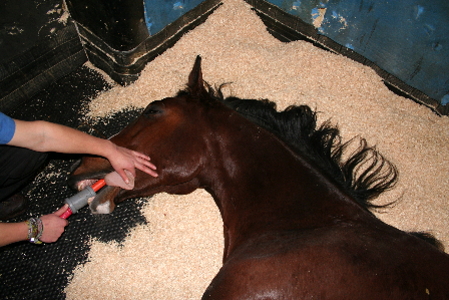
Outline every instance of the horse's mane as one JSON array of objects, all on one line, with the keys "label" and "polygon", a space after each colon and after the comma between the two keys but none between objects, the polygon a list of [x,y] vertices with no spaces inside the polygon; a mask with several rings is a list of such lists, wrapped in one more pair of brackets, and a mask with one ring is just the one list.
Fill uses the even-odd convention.
[{"label": "horse's mane", "polygon": [[354,139],[343,144],[338,127],[333,127],[328,121],[317,127],[316,113],[307,105],[290,106],[283,111],[277,112],[275,103],[267,100],[245,100],[233,97],[222,99],[226,105],[232,108],[251,121],[273,133],[298,153],[302,155],[326,173],[348,193],[352,196],[365,208],[380,207],[370,201],[386,190],[392,187],[396,183],[398,175],[397,169],[373,147],[369,147],[365,139],[359,139],[360,143],[359,148],[343,161],[345,150]]},{"label": "horse's mane", "polygon": [[329,178],[341,187],[366,209],[383,207],[387,205],[375,205],[371,201],[384,191],[394,186],[397,181],[398,173],[396,167],[387,160],[373,147],[369,147],[365,139],[359,138],[360,144],[357,150],[346,159],[342,159],[345,151],[354,140],[343,143],[338,128],[326,122],[317,128],[316,113],[307,105],[291,106],[279,113],[276,109],[276,103],[266,100],[241,99],[234,97],[224,98],[220,88],[215,90],[205,83],[209,96],[220,101],[254,123],[273,133],[296,152],[327,174]]}]

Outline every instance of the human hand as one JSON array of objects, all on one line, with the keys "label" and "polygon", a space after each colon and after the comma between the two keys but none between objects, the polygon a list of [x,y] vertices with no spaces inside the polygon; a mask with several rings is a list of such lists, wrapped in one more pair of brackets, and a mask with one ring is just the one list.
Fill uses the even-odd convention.
[{"label": "human hand", "polygon": [[150,162],[150,157],[142,153],[135,151],[116,145],[116,153],[111,157],[107,157],[112,166],[115,170],[122,178],[128,185],[129,180],[124,170],[128,170],[134,177],[136,176],[135,169],[136,168],[154,177],[157,177],[156,166]]},{"label": "human hand", "polygon": [[66,204],[58,210],[54,214],[45,215],[40,218],[43,224],[43,231],[40,240],[45,243],[51,243],[57,241],[64,231],[64,227],[68,225],[68,221],[59,217],[69,208],[68,204]]}]

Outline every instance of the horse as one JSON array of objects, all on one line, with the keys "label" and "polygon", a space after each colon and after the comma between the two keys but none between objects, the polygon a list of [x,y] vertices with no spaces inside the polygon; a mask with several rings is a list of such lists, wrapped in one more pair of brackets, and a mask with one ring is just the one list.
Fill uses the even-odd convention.
[{"label": "horse", "polygon": [[[219,209],[223,221],[224,247],[222,266],[202,296],[202,300],[297,299],[449,299],[449,255],[434,244],[413,233],[404,232],[381,221],[372,213],[372,209],[378,207],[373,201],[379,194],[395,186],[398,176],[397,168],[361,137],[344,143],[337,127],[325,122],[318,127],[316,113],[306,105],[297,105],[278,112],[274,103],[268,100],[240,99],[236,97],[224,97],[221,87],[213,87],[203,80],[200,55],[198,56],[188,77],[187,87],[174,96],[151,102],[137,118],[111,139],[116,144],[150,155],[158,169],[159,177],[155,178],[137,170],[134,190],[124,190],[118,187],[105,187],[90,204],[92,213],[111,213],[118,203],[129,198],[151,196],[157,193],[186,194],[200,188],[210,193]],[[113,168],[104,158],[85,156],[69,178],[70,184],[79,188],[108,174]],[[356,149],[344,158],[349,146],[357,141]]]}]

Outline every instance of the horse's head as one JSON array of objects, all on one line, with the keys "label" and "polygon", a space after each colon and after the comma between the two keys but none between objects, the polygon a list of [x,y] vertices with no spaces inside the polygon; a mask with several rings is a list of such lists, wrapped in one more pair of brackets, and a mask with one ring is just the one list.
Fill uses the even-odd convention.
[{"label": "horse's head", "polygon": [[[136,170],[135,186],[133,190],[123,190],[118,187],[104,187],[89,205],[93,213],[110,213],[115,208],[115,204],[132,197],[150,196],[159,192],[166,192],[176,194],[182,194],[189,193],[199,187],[198,177],[207,159],[207,136],[211,136],[204,122],[204,112],[206,108],[204,104],[211,100],[208,92],[203,83],[201,68],[201,58],[198,57],[190,74],[187,89],[181,92],[175,97],[167,98],[150,103],[139,117],[110,140],[116,144],[149,155],[158,169],[159,176],[154,178],[143,172]],[[113,169],[108,161],[103,158],[86,156],[72,173],[70,183],[79,189],[83,187],[94,179],[102,178]]]}]

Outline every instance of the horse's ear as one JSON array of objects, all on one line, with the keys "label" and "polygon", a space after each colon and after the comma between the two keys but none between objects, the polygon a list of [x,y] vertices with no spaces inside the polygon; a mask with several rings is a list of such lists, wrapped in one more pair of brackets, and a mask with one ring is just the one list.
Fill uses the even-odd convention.
[{"label": "horse's ear", "polygon": [[205,92],[204,85],[202,76],[201,63],[201,57],[198,55],[196,58],[192,71],[190,72],[188,84],[187,85],[191,94],[194,95],[199,96],[204,90]]}]

